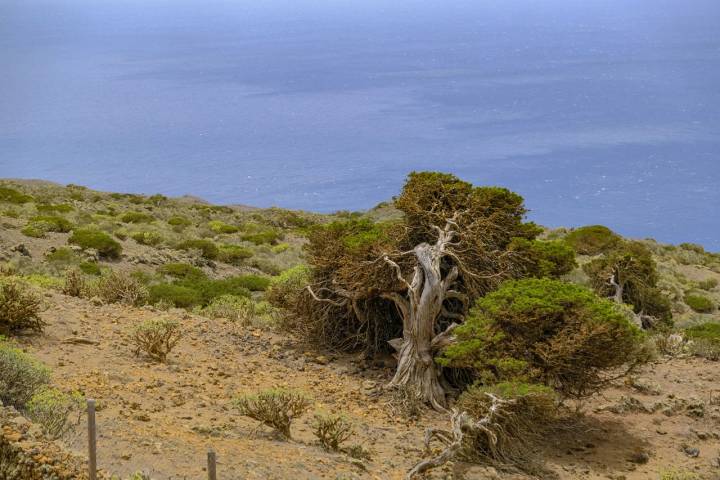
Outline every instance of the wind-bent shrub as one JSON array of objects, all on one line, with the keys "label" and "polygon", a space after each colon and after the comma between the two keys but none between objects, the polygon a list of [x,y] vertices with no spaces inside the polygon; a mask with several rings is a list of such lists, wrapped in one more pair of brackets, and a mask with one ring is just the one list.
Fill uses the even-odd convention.
[{"label": "wind-bent shrub", "polygon": [[304,413],[311,404],[311,400],[303,392],[281,389],[271,389],[262,391],[256,394],[243,395],[235,399],[235,406],[241,415],[252,418],[273,429],[286,439],[291,439],[290,427],[293,420]]},{"label": "wind-bent shrub", "polygon": [[12,345],[2,337],[0,337],[0,374],[0,401],[5,405],[10,405],[21,410],[25,405],[39,389],[48,384],[50,379],[50,371],[43,365]]},{"label": "wind-bent shrub", "polygon": [[217,259],[219,252],[218,246],[210,240],[198,239],[187,240],[176,245],[176,248],[180,250],[199,250],[204,258],[211,260]]},{"label": "wind-bent shrub", "polygon": [[148,298],[148,290],[143,284],[131,275],[125,272],[119,271],[111,271],[108,275],[101,277],[95,285],[91,292],[107,303],[119,303],[127,305],[138,306],[144,304]]},{"label": "wind-bent shrub", "polygon": [[543,277],[557,278],[572,271],[577,265],[575,258],[575,250],[563,241],[550,241],[530,240],[523,238],[516,238],[511,243],[509,248],[518,255],[518,268],[524,270],[522,276],[542,278]]},{"label": "wind-bent shrub", "polygon": [[489,436],[479,432],[469,438],[466,454],[468,459],[502,467],[512,465],[524,470],[535,465],[531,447],[557,416],[557,397],[552,388],[546,386],[519,382],[503,382],[489,387],[477,386],[471,387],[460,396],[456,408],[460,411],[467,411],[475,420],[487,417],[490,413],[493,397],[508,402],[501,405],[502,412],[494,418],[489,427],[496,438],[495,443]]},{"label": "wind-bent shrub", "polygon": [[619,242],[614,249],[584,265],[583,269],[588,276],[592,287],[599,295],[606,297],[612,297],[616,303],[626,303],[632,305],[635,313],[650,315],[660,321],[661,325],[669,326],[672,322],[671,302],[660,291],[657,287],[659,276],[656,263],[649,249],[643,243],[632,241],[627,242]]},{"label": "wind-bent shrub", "polygon": [[46,388],[34,394],[25,407],[26,414],[32,421],[39,424],[42,428],[45,434],[54,439],[62,437],[72,427],[71,418],[76,416],[76,424],[83,410],[83,400],[79,393],[67,394],[57,389],[51,388]]},{"label": "wind-bent shrub", "polygon": [[119,258],[122,252],[122,246],[106,233],[98,230],[88,229],[80,229],[72,231],[74,232],[68,240],[68,243],[77,245],[84,249],[95,249],[102,258],[115,259]]},{"label": "wind-bent shrub", "polygon": [[642,344],[643,335],[612,302],[600,298],[584,287],[549,279],[527,279],[506,282],[497,290],[478,300],[464,324],[454,330],[459,342],[448,347],[440,361],[446,365],[474,368],[481,383],[490,384],[506,381],[520,381],[543,384],[553,388],[565,397],[582,398],[595,393],[605,385],[608,379],[608,372],[622,366],[633,366],[647,359]]},{"label": "wind-bent shrub", "polygon": [[148,320],[136,326],[132,332],[132,340],[136,347],[135,351],[136,355],[144,353],[153,359],[160,362],[164,362],[168,355],[177,344],[182,337],[181,326],[179,322],[165,319],[159,319],[155,320]]},{"label": "wind-bent shrub", "polygon": [[709,313],[714,310],[714,306],[712,300],[702,295],[696,294],[687,294],[684,298],[685,303],[694,311],[700,313]]},{"label": "wind-bent shrub", "polygon": [[615,248],[621,242],[621,237],[605,226],[599,225],[594,225],[577,228],[573,230],[565,237],[565,241],[571,245],[579,254],[586,255],[596,255],[607,252]]},{"label": "wind-bent shrub", "polygon": [[18,282],[12,281],[2,281],[0,284],[0,333],[10,333],[26,329],[38,332],[43,330],[45,323],[40,317],[42,306],[42,302],[41,298],[26,286]]},{"label": "wind-bent shrub", "polygon": [[354,432],[353,424],[343,415],[320,413],[316,413],[312,422],[313,433],[322,447],[329,451],[339,451],[342,443],[348,440]]}]

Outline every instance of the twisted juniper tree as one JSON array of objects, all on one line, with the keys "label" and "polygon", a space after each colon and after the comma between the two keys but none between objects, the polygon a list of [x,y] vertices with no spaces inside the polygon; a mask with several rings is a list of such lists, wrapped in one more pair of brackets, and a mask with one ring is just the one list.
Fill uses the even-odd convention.
[{"label": "twisted juniper tree", "polygon": [[474,186],[448,174],[424,172],[411,174],[394,204],[402,213],[402,218],[383,222],[352,219],[315,228],[310,234],[307,254],[310,271],[306,294],[294,297],[292,308],[294,328],[320,344],[348,351],[362,348],[371,353],[389,345],[395,350],[398,364],[391,386],[410,386],[418,390],[425,401],[439,409],[445,406],[446,383],[439,367],[434,360],[437,353],[452,341],[454,328],[461,323],[474,299],[492,290],[503,280],[535,268],[528,268],[528,264],[538,260],[526,255],[528,248],[513,248],[518,239],[532,242],[540,228],[524,221],[526,212],[522,197],[504,188]]}]

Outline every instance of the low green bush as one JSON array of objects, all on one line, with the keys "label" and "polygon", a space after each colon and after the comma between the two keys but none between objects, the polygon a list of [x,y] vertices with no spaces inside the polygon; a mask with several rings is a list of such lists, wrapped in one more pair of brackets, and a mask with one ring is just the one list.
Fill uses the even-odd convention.
[{"label": "low green bush", "polygon": [[302,264],[284,271],[278,276],[272,278],[269,286],[265,294],[265,298],[274,306],[286,310],[291,310],[293,305],[297,302],[304,289],[310,282],[310,268],[306,265]]},{"label": "low green bush", "polygon": [[42,229],[46,232],[51,232],[66,233],[71,231],[73,227],[72,222],[62,217],[50,215],[38,215],[40,216],[35,216],[30,219],[30,224]]},{"label": "low green bush", "polygon": [[163,242],[163,236],[156,232],[143,231],[145,232],[136,232],[131,234],[131,238],[139,244],[147,246],[151,246],[155,247]]},{"label": "low green bush", "polygon": [[714,309],[714,305],[712,300],[702,295],[696,294],[687,294],[684,298],[685,303],[694,311],[700,313],[711,313]]},{"label": "low green bush", "polygon": [[51,214],[62,213],[60,214],[68,213],[74,210],[74,206],[67,204],[39,204],[35,206],[39,213]]},{"label": "low green bush", "polygon": [[98,254],[104,258],[115,259],[119,258],[122,252],[122,246],[106,233],[98,230],[90,229],[79,229],[74,231],[70,238],[68,239],[68,243],[77,245],[84,249],[93,249],[97,250]]},{"label": "low green bush", "polygon": [[78,262],[78,256],[69,248],[65,247],[61,247],[52,252],[45,254],[45,260],[49,263],[63,265],[70,265],[74,264]]},{"label": "low green bush", "polygon": [[159,273],[178,279],[185,279],[194,280],[207,278],[204,272],[200,269],[192,265],[185,263],[169,263],[161,266],[158,270]]},{"label": "low green bush", "polygon": [[86,261],[79,264],[79,269],[84,273],[88,275],[98,276],[102,273],[99,265],[95,262]]},{"label": "low green bush", "polygon": [[4,202],[16,204],[23,204],[31,202],[35,199],[29,195],[26,195],[19,191],[5,186],[0,186],[0,202]]},{"label": "low green bush", "polygon": [[192,223],[188,218],[181,216],[173,216],[167,220],[167,223],[172,226],[177,227],[186,227],[192,225]]},{"label": "low green bush", "polygon": [[36,207],[38,213],[47,214],[63,214],[70,213],[76,209],[71,205],[66,203],[58,204],[47,204],[37,204]]},{"label": "low green bush", "polygon": [[161,303],[169,304],[178,308],[188,308],[200,305],[203,301],[203,297],[200,291],[189,287],[170,283],[162,283],[149,286],[149,294],[150,302],[154,304]]},{"label": "low green bush", "polygon": [[119,219],[124,223],[131,223],[135,224],[142,223],[149,223],[155,220],[153,216],[142,212],[132,211],[123,214]]},{"label": "low green bush", "polygon": [[235,233],[239,231],[239,227],[232,225],[226,223],[218,220],[215,220],[208,222],[208,227],[214,232],[220,234],[230,234]]},{"label": "low green bush", "polygon": [[585,255],[596,255],[610,251],[620,243],[621,237],[605,226],[599,225],[594,225],[577,228],[573,230],[565,237],[565,241],[573,247],[577,253]]},{"label": "low green bush", "polygon": [[720,282],[715,278],[711,278],[700,282],[698,284],[698,288],[708,291],[712,290],[716,288]]},{"label": "low green bush", "polygon": [[252,257],[253,253],[250,249],[236,245],[221,245],[219,251],[218,260],[233,265],[241,265],[245,259]]},{"label": "low green bush", "polygon": [[55,388],[45,388],[34,394],[25,407],[26,414],[32,421],[40,425],[44,433],[51,438],[56,439],[61,437],[72,428],[71,418],[75,417],[75,424],[77,424],[83,411],[84,405],[83,398],[79,393],[67,394]]},{"label": "low green bush", "polygon": [[46,231],[40,226],[33,224],[29,224],[21,229],[21,233],[27,237],[36,238],[45,238]]},{"label": "low green bush", "polygon": [[276,244],[277,242],[282,236],[280,232],[276,230],[266,230],[262,231],[244,234],[241,236],[242,240],[251,242],[257,245],[266,244]]},{"label": "low green bush", "polygon": [[198,239],[184,241],[176,245],[176,249],[183,250],[199,250],[204,258],[211,260],[216,260],[219,254],[219,249],[215,243],[209,240]]},{"label": "low green bush", "polygon": [[255,268],[260,271],[268,275],[274,276],[278,275],[282,272],[282,268],[270,259],[266,258],[252,258],[247,262],[248,266]]},{"label": "low green bush", "polygon": [[9,405],[21,410],[35,393],[50,382],[50,373],[49,369],[10,343],[4,338],[0,337],[0,376],[0,401],[5,405]]},{"label": "low green bush", "polygon": [[9,333],[27,329],[39,332],[43,330],[45,323],[40,317],[42,306],[42,299],[28,287],[16,281],[0,281],[0,333]]},{"label": "low green bush", "polygon": [[685,330],[685,337],[692,342],[690,350],[693,354],[714,360],[720,360],[720,323],[712,322],[702,324],[691,327]]},{"label": "low green bush", "polygon": [[454,331],[459,341],[448,347],[439,361],[445,365],[475,369],[477,378],[484,384],[493,384],[506,381],[517,381],[545,384],[552,387],[565,397],[582,398],[595,393],[607,383],[607,372],[624,366],[631,367],[647,360],[647,353],[644,349],[644,335],[611,301],[600,298],[584,287],[549,279],[527,279],[502,283],[499,289],[477,300],[464,323]]}]

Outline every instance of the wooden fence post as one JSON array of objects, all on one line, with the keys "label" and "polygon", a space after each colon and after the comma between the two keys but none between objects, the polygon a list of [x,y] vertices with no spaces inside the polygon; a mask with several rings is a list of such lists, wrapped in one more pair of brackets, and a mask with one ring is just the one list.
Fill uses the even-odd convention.
[{"label": "wooden fence post", "polygon": [[207,462],[208,480],[217,480],[216,471],[216,454],[211,448],[207,454]]},{"label": "wooden fence post", "polygon": [[89,470],[89,480],[97,480],[96,442],[96,441],[95,399],[87,399],[88,427],[88,448]]}]

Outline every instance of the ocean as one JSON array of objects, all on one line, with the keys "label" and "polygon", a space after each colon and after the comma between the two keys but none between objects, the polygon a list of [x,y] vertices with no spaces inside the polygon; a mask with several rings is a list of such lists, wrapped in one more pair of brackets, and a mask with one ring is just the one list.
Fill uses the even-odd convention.
[{"label": "ocean", "polygon": [[607,225],[625,235],[677,243],[691,241],[720,252],[720,3],[716,0],[480,0],[368,1],[3,0],[0,9],[0,177],[39,178],[111,191],[196,195],[217,203],[283,207],[324,212],[366,209],[397,194],[411,170],[446,170],[478,185],[504,185],[524,195],[532,220],[550,226]]}]

